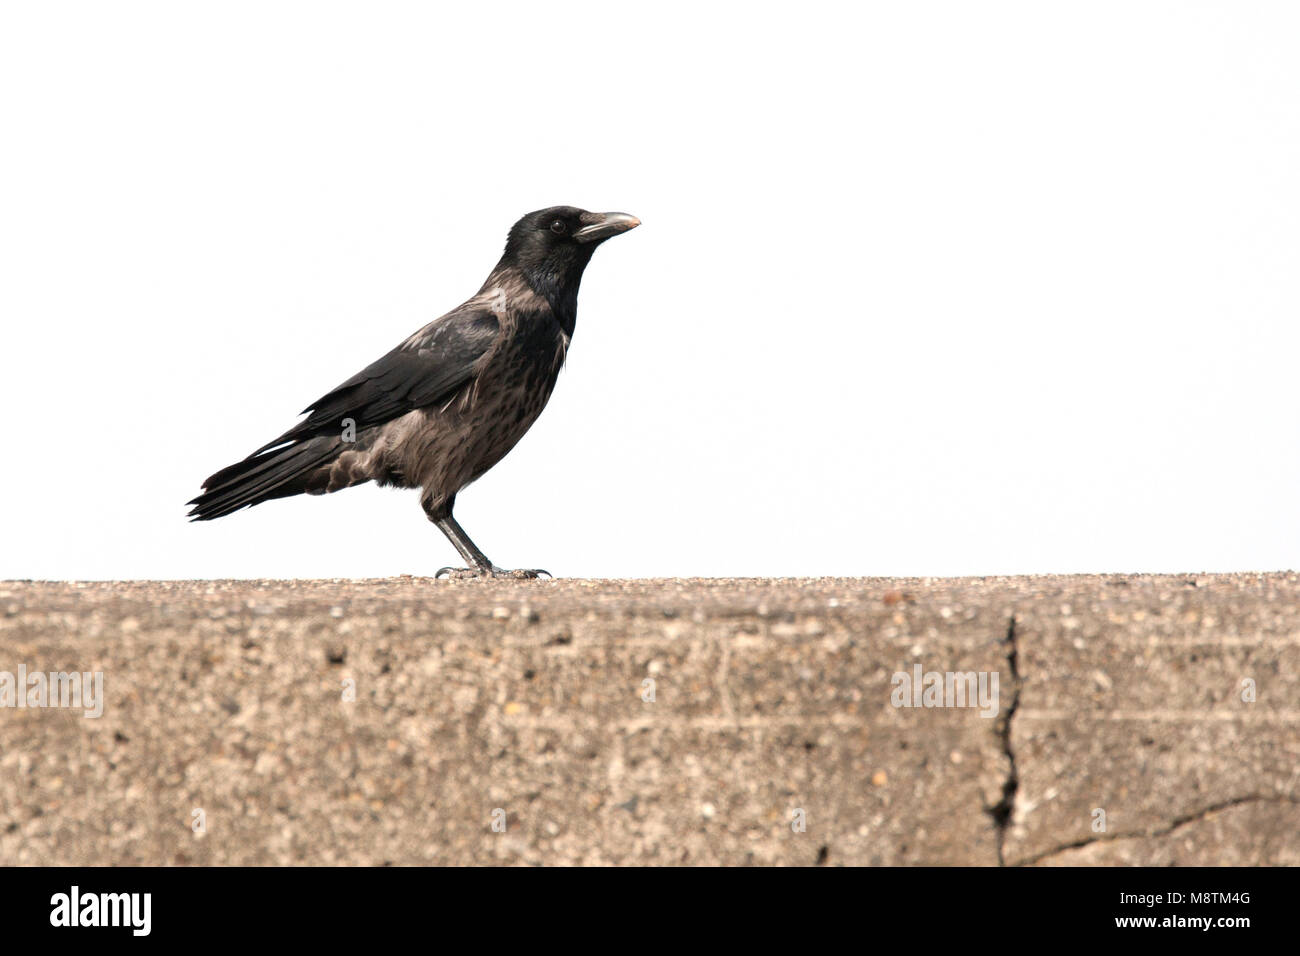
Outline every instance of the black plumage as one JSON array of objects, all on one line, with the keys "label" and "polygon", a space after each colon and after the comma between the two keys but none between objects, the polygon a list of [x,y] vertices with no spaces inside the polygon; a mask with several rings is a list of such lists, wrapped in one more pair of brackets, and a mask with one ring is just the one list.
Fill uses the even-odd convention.
[{"label": "black plumage", "polygon": [[640,224],[636,218],[620,213],[593,213],[570,207],[555,207],[527,214],[512,227],[504,254],[476,296],[416,332],[393,350],[313,403],[302,413],[308,417],[242,461],[216,472],[203,483],[203,493],[189,503],[193,520],[210,520],[267,500],[304,493],[323,494],[369,481],[404,488],[420,488],[424,512],[447,536],[469,565],[464,570],[442,569],[450,574],[536,576],[538,571],[505,571],[495,567],[468,537],[451,515],[457,493],[503,458],[537,418],[549,398],[575,329],[578,288],[585,268],[599,243]]}]

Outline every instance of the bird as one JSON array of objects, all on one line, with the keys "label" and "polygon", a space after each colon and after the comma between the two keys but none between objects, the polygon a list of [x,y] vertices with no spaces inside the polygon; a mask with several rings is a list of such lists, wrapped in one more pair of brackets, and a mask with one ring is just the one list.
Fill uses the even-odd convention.
[{"label": "bird", "polygon": [[579,285],[595,249],[607,240],[641,225],[638,218],[622,212],[591,212],[572,206],[555,206],[526,214],[510,228],[502,257],[474,296],[415,332],[383,356],[308,406],[304,419],[239,462],[217,471],[202,483],[202,493],[189,502],[191,521],[209,521],[269,500],[301,494],[320,495],[372,481],[382,486],[420,490],[420,503],[427,518],[441,530],[466,563],[466,568],[440,568],[436,578],[536,578],[550,573],[540,569],[507,570],[495,566],[452,516],[457,494],[501,460],[537,420],[552,393],[575,330]]}]

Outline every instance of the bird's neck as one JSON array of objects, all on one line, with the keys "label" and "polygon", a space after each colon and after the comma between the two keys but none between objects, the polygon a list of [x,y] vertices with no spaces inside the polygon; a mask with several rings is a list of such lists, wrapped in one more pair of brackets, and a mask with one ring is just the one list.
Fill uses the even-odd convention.
[{"label": "bird's neck", "polygon": [[[547,302],[554,316],[566,335],[571,337],[575,331],[578,292],[581,278],[581,271],[576,275],[554,271],[544,268],[521,269],[517,267],[510,267],[536,294]],[[501,271],[499,267],[494,273]]]},{"label": "bird's neck", "polygon": [[572,279],[560,278],[550,274],[525,276],[531,287],[548,302],[558,322],[566,335],[572,337],[576,324],[577,300],[580,276]]}]

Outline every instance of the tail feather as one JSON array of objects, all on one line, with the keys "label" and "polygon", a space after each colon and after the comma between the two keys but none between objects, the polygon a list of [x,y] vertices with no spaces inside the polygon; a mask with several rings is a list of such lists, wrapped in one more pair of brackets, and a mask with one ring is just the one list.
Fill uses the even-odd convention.
[{"label": "tail feather", "polygon": [[[204,481],[203,486],[205,493],[211,495],[222,491],[232,486],[248,483],[252,478],[284,463],[284,457],[276,453],[264,453],[259,451],[239,462],[218,471]],[[301,449],[301,445],[278,449],[282,452]]]},{"label": "tail feather", "polygon": [[211,520],[263,501],[300,493],[306,490],[313,473],[338,455],[338,439],[318,437],[280,449],[253,455],[210,476],[203,484],[204,493],[187,503],[194,506],[189,515],[194,521]]}]

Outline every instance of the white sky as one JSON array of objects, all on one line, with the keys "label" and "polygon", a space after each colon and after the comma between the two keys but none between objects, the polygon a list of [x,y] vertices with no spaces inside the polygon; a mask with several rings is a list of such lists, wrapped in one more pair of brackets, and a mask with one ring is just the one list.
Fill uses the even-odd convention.
[{"label": "white sky", "polygon": [[586,274],[568,366],[546,412],[513,454],[460,496],[456,516],[495,562],[575,576],[909,574],[1276,569],[1300,565],[1300,330],[1300,5],[1279,3],[593,4],[43,3],[0,7],[0,403],[6,422],[0,485],[0,577],[77,578],[428,575],[457,557],[409,492],[372,487],[272,502],[210,524],[187,524],[184,505],[205,477],[288,428],[300,409],[479,288],[519,214],[560,202],[636,213],[645,225],[601,247]]}]

